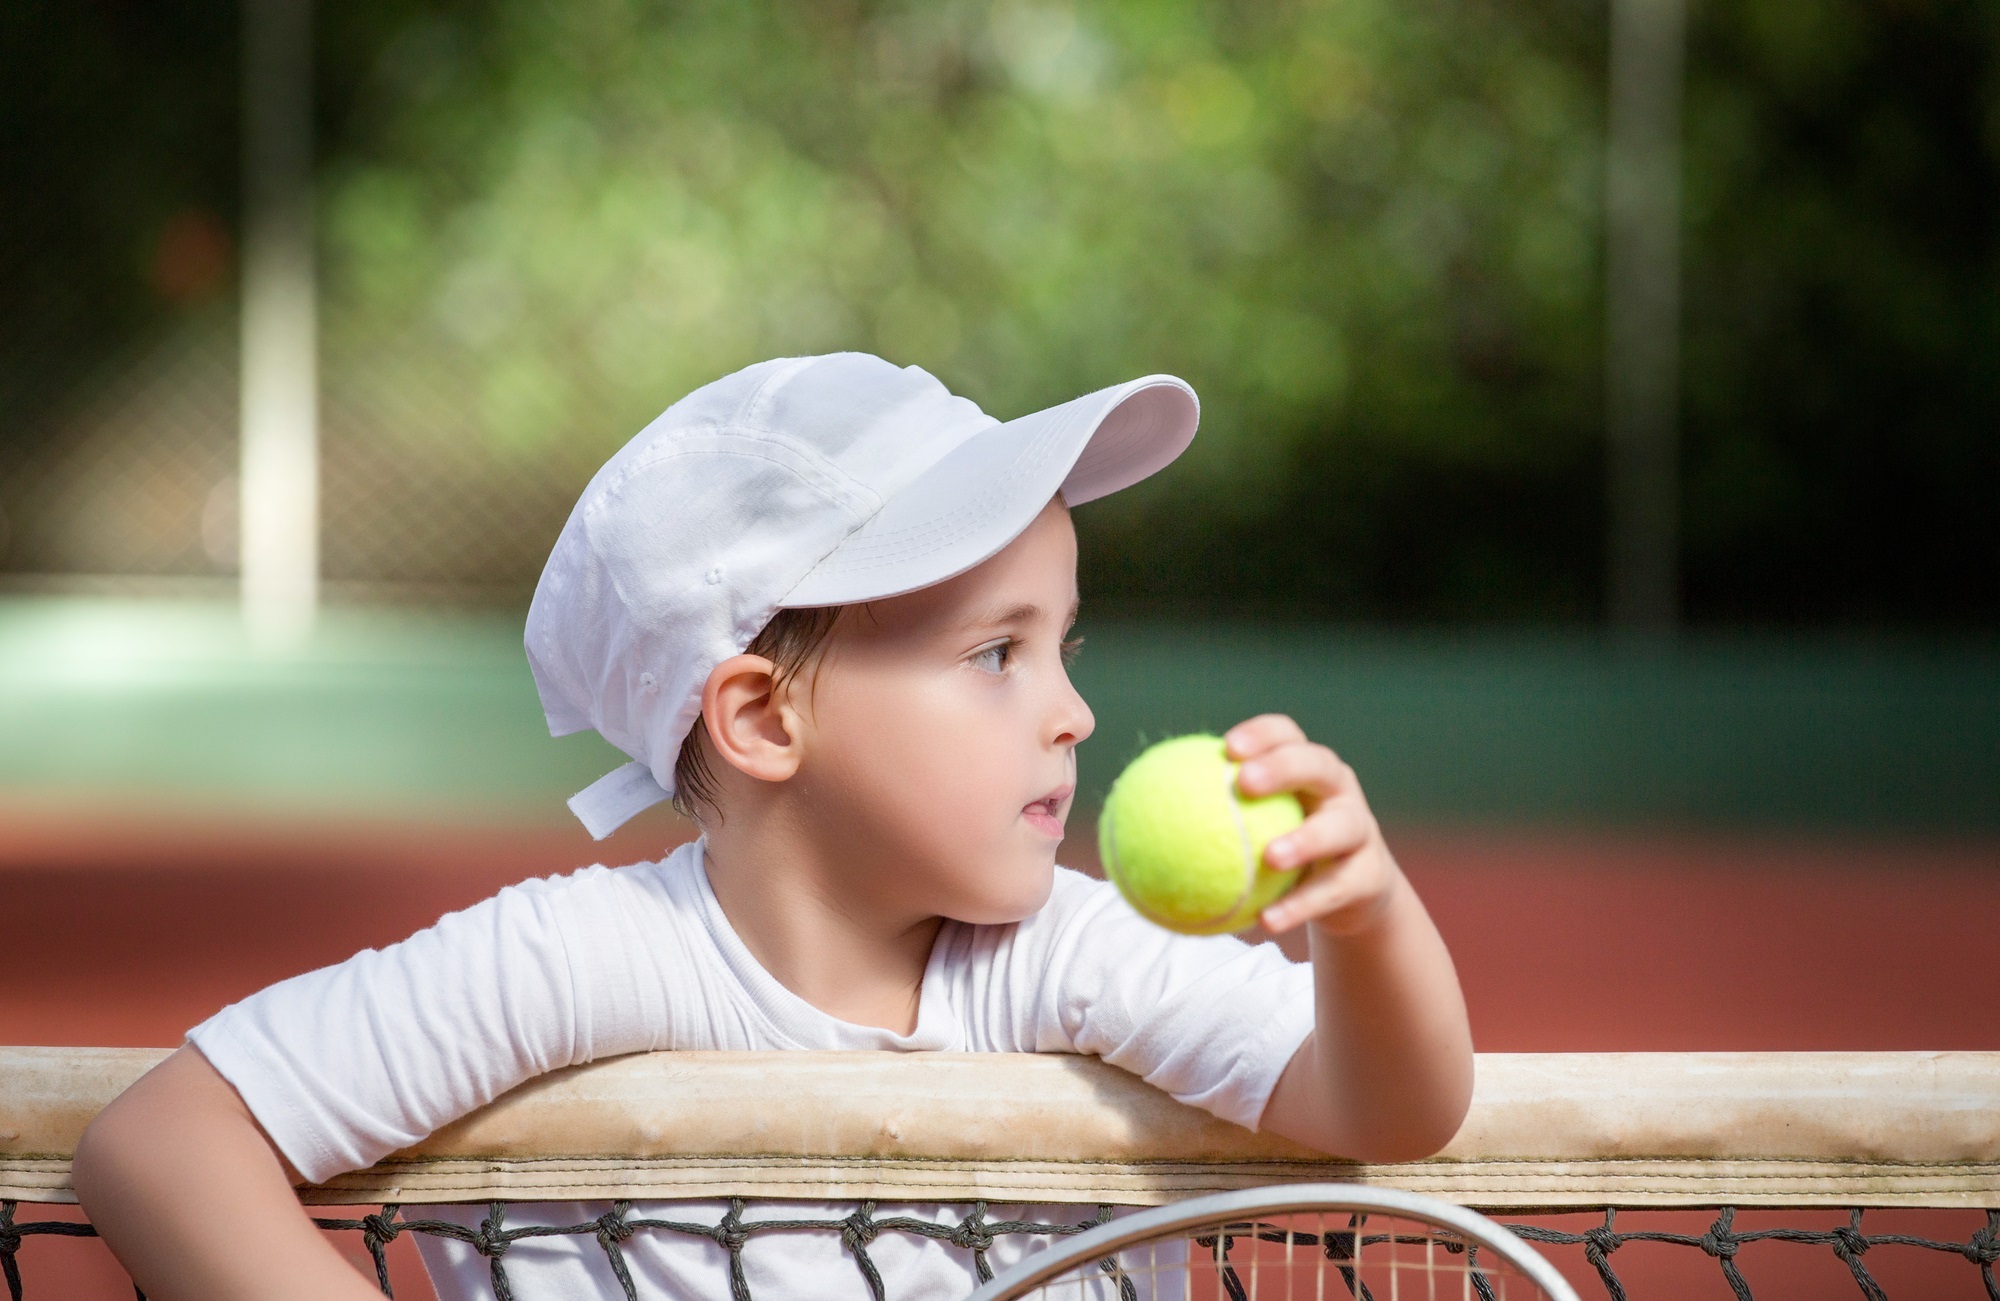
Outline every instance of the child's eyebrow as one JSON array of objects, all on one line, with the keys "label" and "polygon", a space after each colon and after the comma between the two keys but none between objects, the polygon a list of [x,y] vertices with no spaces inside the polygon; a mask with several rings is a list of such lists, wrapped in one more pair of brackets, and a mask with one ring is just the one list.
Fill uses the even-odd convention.
[{"label": "child's eyebrow", "polygon": [[[1005,608],[995,609],[968,619],[960,626],[965,629],[976,629],[1030,622],[1043,618],[1045,614],[1043,607],[1033,603],[1019,603]],[[1080,600],[1070,605],[1064,625],[1075,622],[1080,606]]]}]

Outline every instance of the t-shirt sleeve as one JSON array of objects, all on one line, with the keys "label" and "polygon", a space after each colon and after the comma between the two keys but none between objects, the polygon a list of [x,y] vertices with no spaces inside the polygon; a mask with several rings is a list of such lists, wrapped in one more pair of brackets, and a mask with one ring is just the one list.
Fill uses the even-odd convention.
[{"label": "t-shirt sleeve", "polygon": [[1175,934],[1144,920],[1108,884],[1063,871],[1050,903],[1032,924],[1039,931],[1022,956],[1041,969],[1042,993],[1035,1001],[1042,1024],[1037,1049],[1086,1052],[1135,1073],[1173,1097],[1254,1130],[1282,1071],[1315,1025],[1312,968],[1293,963],[1273,944],[1249,945],[1231,936],[1193,937]]},{"label": "t-shirt sleeve", "polygon": [[399,943],[278,983],[226,1008],[190,1032],[189,1039],[239,1094],[278,1148],[306,1178],[315,1182],[374,1163],[533,1076],[591,1057],[587,1007],[579,1028],[579,989],[571,954],[574,913],[606,871],[596,867],[566,878],[516,885]]}]

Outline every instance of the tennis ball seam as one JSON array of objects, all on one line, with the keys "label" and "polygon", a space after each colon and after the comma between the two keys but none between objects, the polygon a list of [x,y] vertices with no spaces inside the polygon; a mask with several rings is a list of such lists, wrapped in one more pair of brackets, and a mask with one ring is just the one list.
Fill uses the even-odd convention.
[{"label": "tennis ball seam", "polygon": [[[1304,809],[1294,795],[1250,797],[1238,793],[1242,764],[1229,759],[1223,739],[1202,733],[1158,742],[1132,761],[1113,783],[1100,814],[1101,866],[1107,878],[1140,914],[1169,929],[1197,935],[1217,934],[1254,925],[1257,910],[1295,883],[1294,875],[1263,866],[1264,841],[1298,826]],[[1231,880],[1229,854],[1234,850],[1237,876]]]},{"label": "tennis ball seam", "polygon": [[1255,889],[1257,863],[1252,840],[1237,797],[1237,767],[1231,766],[1224,776],[1223,799],[1237,833],[1242,853],[1243,889],[1223,916],[1232,915],[1239,910]]},{"label": "tennis ball seam", "polygon": [[[1238,837],[1243,879],[1242,888],[1227,908],[1217,911],[1215,918],[1228,917],[1237,912],[1251,896],[1256,888],[1257,860],[1253,841],[1237,797],[1237,776],[1241,765],[1232,765],[1225,774],[1223,784],[1223,807],[1227,810]],[[1118,822],[1114,806],[1108,802],[1100,817],[1110,824],[1104,838],[1107,851],[1104,866],[1114,885],[1123,888],[1122,873],[1119,857]]]}]

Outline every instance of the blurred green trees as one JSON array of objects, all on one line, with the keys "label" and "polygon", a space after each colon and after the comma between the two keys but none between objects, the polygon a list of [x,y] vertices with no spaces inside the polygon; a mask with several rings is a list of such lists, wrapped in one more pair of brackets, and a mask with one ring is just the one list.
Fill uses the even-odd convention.
[{"label": "blurred green trees", "polygon": [[[1207,413],[1195,456],[1153,495],[1224,522],[1264,524],[1288,493],[1301,446],[1317,438],[1369,438],[1467,467],[1574,460],[1595,426],[1592,339],[1596,209],[1591,23],[1580,13],[1566,45],[1518,14],[1378,0],[1292,5],[978,3],[877,6],[500,2],[474,22],[416,21],[393,37],[357,98],[367,144],[329,168],[326,204],[334,318],[394,356],[455,356],[474,372],[485,437],[522,451],[566,439],[606,453],[674,395],[765,355],[860,347],[923,366],[1004,416],[1152,370],[1185,374],[1203,395]],[[1125,546],[1138,548],[1140,527],[1125,509]]]},{"label": "blurred green trees", "polygon": [[[372,0],[322,9],[324,284],[329,355],[378,392],[422,391],[454,417],[405,436],[456,440],[574,482],[674,397],[725,370],[771,354],[858,347],[924,366],[1003,417],[1151,370],[1183,374],[1204,396],[1203,437],[1173,473],[1083,514],[1091,594],[1133,605],[1381,618],[1592,618],[1601,570],[1599,191],[1604,14],[1583,0],[938,1],[862,4],[783,0]],[[1697,12],[1689,107],[1686,553],[1695,618],[1991,623],[2000,591],[2000,544],[1983,520],[1997,469],[1995,144],[2000,138],[1995,19],[1971,2],[1889,6],[1854,0],[1752,0]],[[7,40],[66,44],[0,96],[18,126],[36,80],[108,62],[163,81],[156,113],[188,115],[184,195],[132,214],[122,236],[86,157],[114,170],[137,154],[132,116],[36,107],[41,150],[62,149],[72,186],[41,201],[91,218],[75,230],[37,229],[33,259],[82,262],[145,298],[134,255],[179,205],[230,212],[232,45],[226,22],[200,48],[128,18],[104,31],[48,15],[8,19]],[[98,291],[106,336],[137,328],[116,284]],[[17,308],[1,304],[0,340],[34,333]]]}]

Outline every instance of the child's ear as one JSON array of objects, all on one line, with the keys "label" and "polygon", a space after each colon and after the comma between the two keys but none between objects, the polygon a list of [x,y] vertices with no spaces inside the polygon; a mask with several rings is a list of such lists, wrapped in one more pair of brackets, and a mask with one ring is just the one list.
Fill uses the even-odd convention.
[{"label": "child's ear", "polygon": [[733,767],[762,781],[785,781],[797,771],[803,757],[797,716],[784,692],[774,693],[775,664],[762,656],[741,654],[721,662],[709,675],[702,695],[702,715],[710,749]]}]

